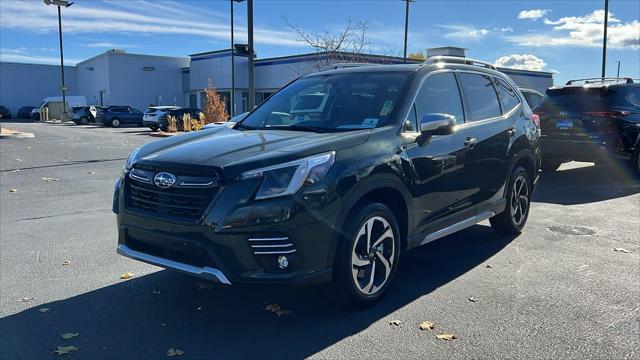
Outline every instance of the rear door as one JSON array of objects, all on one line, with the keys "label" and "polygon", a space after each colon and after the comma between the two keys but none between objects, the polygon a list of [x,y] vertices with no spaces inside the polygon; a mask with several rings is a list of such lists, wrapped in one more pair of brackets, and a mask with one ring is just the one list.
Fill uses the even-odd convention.
[{"label": "rear door", "polygon": [[535,111],[540,116],[542,136],[551,139],[588,142],[593,143],[616,143],[618,136],[616,117],[611,113],[613,101],[616,95],[616,89],[602,86],[593,87],[577,86],[569,86],[567,87],[547,90],[547,94]]},{"label": "rear door", "polygon": [[467,123],[459,131],[464,132],[465,143],[468,149],[466,156],[464,171],[464,179],[469,182],[467,186],[471,191],[469,201],[474,205],[500,200],[503,196],[505,180],[508,174],[509,162],[509,150],[511,139],[515,134],[517,116],[522,113],[522,107],[519,99],[512,87],[502,80],[485,74],[466,72],[461,72],[459,76],[464,96]]}]

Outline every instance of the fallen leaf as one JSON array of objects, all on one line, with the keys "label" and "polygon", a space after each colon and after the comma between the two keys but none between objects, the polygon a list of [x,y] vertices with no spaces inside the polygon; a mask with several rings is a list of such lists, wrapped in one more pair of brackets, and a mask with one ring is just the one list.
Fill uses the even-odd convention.
[{"label": "fallen leaf", "polygon": [[28,302],[33,300],[33,297],[24,297],[26,298],[22,298],[17,301],[19,302]]},{"label": "fallen leaf", "polygon": [[452,334],[438,334],[440,335],[436,335],[436,339],[442,340],[446,340],[449,341],[457,338],[456,335]]},{"label": "fallen leaf", "polygon": [[160,290],[152,290],[152,294],[156,295],[160,295],[161,291],[160,293]]},{"label": "fallen leaf", "polygon": [[618,252],[629,253],[630,251],[626,249],[622,248],[614,248],[614,251]]},{"label": "fallen leaf", "polygon": [[205,290],[212,289],[214,287],[212,283],[207,283],[197,282],[198,290]]},{"label": "fallen leaf", "polygon": [[389,325],[398,326],[403,323],[403,321],[397,320],[393,320],[389,322]]},{"label": "fallen leaf", "polygon": [[41,179],[44,181],[49,182],[54,181],[58,181],[61,179],[50,177],[42,177]]},{"label": "fallen leaf", "polygon": [[167,352],[167,357],[181,356],[184,352],[182,350],[178,349],[170,348]]},{"label": "fallen leaf", "polygon": [[72,263],[68,260],[65,260],[62,264],[64,266],[69,265]]},{"label": "fallen leaf", "polygon": [[13,188],[8,191],[11,193],[16,193],[19,191],[17,189]]},{"label": "fallen leaf", "polygon": [[48,312],[49,310],[49,308],[40,308],[38,311],[42,313]]},{"label": "fallen leaf", "polygon": [[16,161],[21,162],[24,160],[17,158]]},{"label": "fallen leaf", "polygon": [[280,317],[284,315],[287,315],[293,313],[289,310],[283,309],[280,305],[276,304],[270,304],[265,307],[265,310],[270,311],[278,315],[278,317]]},{"label": "fallen leaf", "polygon": [[79,333],[64,333],[66,334],[62,334],[61,337],[66,340],[79,336]]},{"label": "fallen leaf", "polygon": [[25,147],[25,149],[32,149],[30,148],[32,147],[29,146]]},{"label": "fallen leaf", "polygon": [[19,172],[22,170],[18,169],[13,170],[10,172],[14,173]]},{"label": "fallen leaf", "polygon": [[123,274],[122,274],[120,278],[121,279],[128,279],[133,277],[134,275],[134,273],[132,272],[127,272]]},{"label": "fallen leaf", "polygon": [[74,346],[58,346],[56,351],[55,349],[53,352],[53,353],[59,355],[64,355],[74,351],[78,350],[78,348]]},{"label": "fallen leaf", "polygon": [[477,302],[478,300],[478,299],[474,297],[470,297],[469,300],[469,301],[473,302]]},{"label": "fallen leaf", "polygon": [[484,267],[487,268],[492,268],[494,267],[490,264],[488,264]]},{"label": "fallen leaf", "polygon": [[432,330],[436,327],[435,326],[432,322],[428,321],[425,321],[419,324],[419,328],[422,330]]},{"label": "fallen leaf", "polygon": [[96,173],[93,171],[89,171],[88,173],[89,175],[93,175]]}]

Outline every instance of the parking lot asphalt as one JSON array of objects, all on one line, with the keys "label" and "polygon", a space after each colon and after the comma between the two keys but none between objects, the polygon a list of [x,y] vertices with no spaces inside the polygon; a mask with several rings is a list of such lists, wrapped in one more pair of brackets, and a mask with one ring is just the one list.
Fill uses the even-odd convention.
[{"label": "parking lot asphalt", "polygon": [[[43,359],[57,357],[51,352],[61,345],[79,348],[64,357],[70,359],[166,358],[169,348],[182,350],[181,358],[417,358],[564,358],[639,359],[640,351],[640,183],[623,165],[599,166],[583,163],[564,164],[558,172],[541,175],[527,225],[522,234],[512,238],[498,237],[485,222],[412,251],[401,258],[399,270],[387,296],[380,303],[362,310],[346,309],[323,296],[319,288],[245,287],[210,286],[188,277],[116,255],[116,222],[111,207],[113,185],[130,150],[153,139],[144,128],[111,128],[30,123],[2,123],[9,128],[35,133],[36,139],[0,139],[0,359]],[[280,316],[263,308],[274,303],[291,312]],[[417,325],[426,320],[435,324],[434,330],[420,330]],[[436,334],[455,334],[456,340],[436,340]],[[127,271],[135,275],[126,281],[119,278]],[[62,339],[64,333],[78,333],[77,337]]]}]

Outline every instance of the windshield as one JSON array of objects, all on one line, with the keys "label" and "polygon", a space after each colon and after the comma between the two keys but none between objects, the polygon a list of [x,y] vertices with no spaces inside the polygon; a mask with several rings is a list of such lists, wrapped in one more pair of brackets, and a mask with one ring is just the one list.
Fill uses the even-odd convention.
[{"label": "windshield", "polygon": [[393,115],[410,73],[406,72],[355,72],[351,73],[312,76],[299,79],[271,97],[242,121],[240,127],[248,129],[289,129],[319,131],[340,131],[375,128],[386,125]]}]

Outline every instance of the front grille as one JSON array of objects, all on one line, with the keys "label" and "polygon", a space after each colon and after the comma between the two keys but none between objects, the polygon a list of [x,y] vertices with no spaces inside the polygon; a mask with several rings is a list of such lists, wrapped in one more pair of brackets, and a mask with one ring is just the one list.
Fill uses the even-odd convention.
[{"label": "front grille", "polygon": [[210,176],[176,176],[175,184],[168,188],[162,188],[155,185],[153,179],[157,172],[148,170],[132,169],[125,181],[125,205],[127,210],[145,215],[184,221],[195,221],[199,220],[219,190],[217,178]]}]

